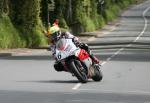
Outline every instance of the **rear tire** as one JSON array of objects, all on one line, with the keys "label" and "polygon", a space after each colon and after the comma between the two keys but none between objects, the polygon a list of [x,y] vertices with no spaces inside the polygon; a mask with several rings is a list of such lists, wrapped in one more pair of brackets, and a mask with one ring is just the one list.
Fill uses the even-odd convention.
[{"label": "rear tire", "polygon": [[86,74],[85,70],[82,65],[80,61],[76,60],[71,60],[70,64],[69,65],[72,72],[77,78],[81,83],[87,83],[88,79],[87,75]]},{"label": "rear tire", "polygon": [[91,78],[95,81],[101,81],[103,77],[102,73],[100,69],[100,67],[101,66],[97,65],[95,66],[94,67],[94,76]]}]

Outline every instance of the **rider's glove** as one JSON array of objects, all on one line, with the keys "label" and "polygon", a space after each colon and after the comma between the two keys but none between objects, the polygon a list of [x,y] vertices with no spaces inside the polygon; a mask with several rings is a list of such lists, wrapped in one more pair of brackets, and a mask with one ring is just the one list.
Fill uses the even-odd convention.
[{"label": "rider's glove", "polygon": [[77,37],[75,37],[72,39],[75,45],[78,46],[79,46],[81,42],[79,41]]}]

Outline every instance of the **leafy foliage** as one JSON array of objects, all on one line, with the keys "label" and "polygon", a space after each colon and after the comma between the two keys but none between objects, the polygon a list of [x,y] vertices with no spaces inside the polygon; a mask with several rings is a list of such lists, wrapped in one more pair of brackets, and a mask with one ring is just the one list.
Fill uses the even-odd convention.
[{"label": "leafy foliage", "polygon": [[[46,39],[45,41],[44,36],[41,32],[40,24],[41,25],[39,14],[40,16],[40,0],[9,0],[9,14],[7,15],[3,13],[0,15],[6,15],[0,18],[1,22],[2,22],[0,26],[1,28],[0,32],[2,33],[0,35],[1,39],[1,43],[0,48],[9,48],[26,47],[33,47],[41,45],[46,44]],[[3,9],[0,11],[3,12]],[[6,0],[2,0],[4,1]],[[3,8],[2,6],[1,8]]]},{"label": "leafy foliage", "polygon": [[[49,19],[51,24],[53,23],[55,19],[59,19],[60,21],[60,27],[66,29],[71,29],[73,32],[75,34],[86,31],[91,31],[102,28],[104,24],[115,19],[121,10],[125,8],[129,5],[133,3],[138,0],[105,0],[104,4],[99,3],[99,0],[0,0],[0,48],[7,48],[28,47],[35,47],[46,44],[48,42],[47,41],[41,31],[41,28],[43,24],[48,24]],[[48,10],[48,5],[54,3],[55,9],[51,11]],[[49,17],[48,15],[49,12]]]},{"label": "leafy foliage", "polygon": [[[104,4],[101,5],[99,2],[99,0],[60,0],[54,0],[56,6],[54,11],[53,12],[54,16],[55,14],[55,18],[52,14],[51,18],[55,19],[56,18],[60,19],[60,26],[63,27],[71,27],[69,28],[74,29],[76,30],[73,30],[75,34],[79,32],[79,33],[82,32],[87,31],[91,31],[102,28],[104,24],[109,22],[115,19],[118,15],[121,10],[125,8],[129,5],[133,3],[136,0],[104,0]],[[80,30],[81,31],[76,31],[77,25]]]},{"label": "leafy foliage", "polygon": [[7,15],[2,15],[4,16],[0,17],[0,48],[13,48],[20,47],[24,47],[26,42],[25,41],[24,39],[13,25]]}]

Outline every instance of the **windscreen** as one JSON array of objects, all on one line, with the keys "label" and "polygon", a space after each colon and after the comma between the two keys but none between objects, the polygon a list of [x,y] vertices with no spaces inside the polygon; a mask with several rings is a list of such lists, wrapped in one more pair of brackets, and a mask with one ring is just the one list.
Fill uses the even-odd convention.
[{"label": "windscreen", "polygon": [[59,50],[64,50],[66,45],[66,41],[67,43],[66,39],[63,38],[59,40],[56,44],[56,48]]}]

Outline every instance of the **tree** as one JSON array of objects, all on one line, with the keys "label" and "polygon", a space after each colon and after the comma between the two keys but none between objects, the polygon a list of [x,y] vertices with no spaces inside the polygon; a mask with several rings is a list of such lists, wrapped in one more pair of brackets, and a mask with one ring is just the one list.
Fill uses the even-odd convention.
[{"label": "tree", "polygon": [[10,1],[6,0],[0,0],[0,15],[5,14],[3,13],[8,14],[9,13],[9,9],[8,2]]},{"label": "tree", "polygon": [[10,5],[11,9],[11,13],[10,15],[13,22],[14,20],[14,23],[20,26],[21,26],[26,29],[31,29],[37,25],[38,25],[39,21],[40,7],[40,0],[11,0],[10,3],[11,1]]},{"label": "tree", "polygon": [[41,0],[10,0],[10,4],[9,5],[10,9],[10,13],[9,15],[11,19],[11,20],[15,26],[19,31],[23,37],[24,38],[26,39],[26,46],[29,47],[37,46],[42,43],[42,44],[45,43],[44,36],[41,32],[41,28],[40,27],[41,23],[40,16],[40,6]]}]

